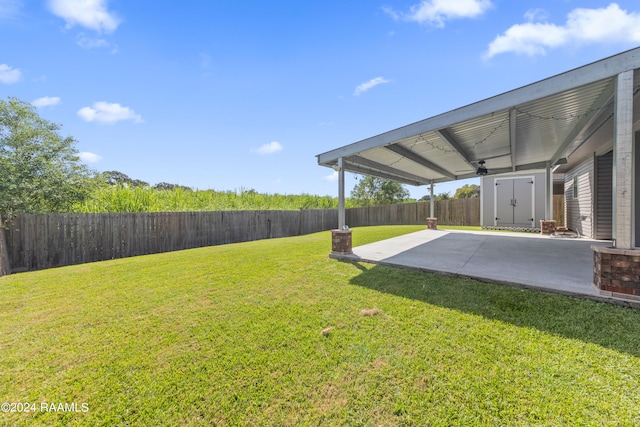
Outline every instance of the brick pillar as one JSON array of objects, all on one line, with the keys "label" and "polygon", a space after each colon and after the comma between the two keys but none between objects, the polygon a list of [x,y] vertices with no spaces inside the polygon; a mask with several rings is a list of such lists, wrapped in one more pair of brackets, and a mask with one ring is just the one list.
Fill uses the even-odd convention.
[{"label": "brick pillar", "polygon": [[554,233],[556,229],[556,221],[554,220],[540,220],[540,224],[541,234],[544,235],[550,235]]},{"label": "brick pillar", "polygon": [[430,230],[437,230],[437,218],[427,218],[427,228]]},{"label": "brick pillar", "polygon": [[352,230],[341,230],[335,229],[331,230],[332,234],[332,251],[331,255],[337,255],[352,254]]},{"label": "brick pillar", "polygon": [[640,300],[640,250],[628,249],[620,249],[593,245],[594,255],[594,286],[599,289],[601,294],[620,297]]}]

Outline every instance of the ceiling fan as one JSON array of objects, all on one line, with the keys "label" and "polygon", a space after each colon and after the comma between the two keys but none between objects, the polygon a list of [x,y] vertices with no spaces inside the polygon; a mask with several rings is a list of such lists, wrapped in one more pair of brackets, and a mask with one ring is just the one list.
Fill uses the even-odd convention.
[{"label": "ceiling fan", "polygon": [[481,176],[481,177],[487,175],[488,173],[488,169],[484,166],[486,162],[484,160],[480,160],[478,163],[479,165],[476,171],[476,175]]},{"label": "ceiling fan", "polygon": [[[472,166],[477,164],[475,172],[476,172],[476,175],[480,176],[484,176],[488,174],[488,169],[484,166],[487,162],[485,160],[481,160],[479,161],[474,161],[470,163]],[[465,172],[467,173],[469,172],[469,168],[464,170],[457,170],[454,172],[459,173]]]}]

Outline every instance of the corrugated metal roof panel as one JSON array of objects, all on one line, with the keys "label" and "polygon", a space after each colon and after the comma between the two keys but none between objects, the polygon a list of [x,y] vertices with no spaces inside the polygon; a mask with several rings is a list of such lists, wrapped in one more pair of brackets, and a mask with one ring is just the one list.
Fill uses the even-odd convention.
[{"label": "corrugated metal roof panel", "polygon": [[[607,132],[613,111],[612,104],[617,74],[632,69],[637,69],[634,76],[635,92],[640,91],[640,47],[632,50],[524,87],[346,146],[318,156],[319,164],[332,165],[340,157],[369,162],[365,169],[373,174],[377,171],[387,176],[404,175],[405,182],[454,179],[473,176],[478,161],[485,159],[487,168],[491,171],[514,169],[519,170],[544,167],[545,162],[554,161],[576,150],[586,141],[599,130],[597,141],[602,141],[602,132]],[[640,110],[634,111],[634,122],[640,121]],[[510,121],[515,115],[515,125]],[[357,169],[363,169],[355,163]]]},{"label": "corrugated metal roof panel", "polygon": [[517,136],[516,163],[529,163],[548,160],[567,139],[571,137],[576,126],[585,126],[589,120],[600,114],[603,110],[611,106],[612,89],[611,80],[609,79],[532,102],[517,106]]}]

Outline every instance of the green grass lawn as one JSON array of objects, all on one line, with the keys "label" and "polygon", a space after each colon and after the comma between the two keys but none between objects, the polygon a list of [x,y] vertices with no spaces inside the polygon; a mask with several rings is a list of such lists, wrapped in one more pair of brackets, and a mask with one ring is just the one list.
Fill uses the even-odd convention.
[{"label": "green grass lawn", "polygon": [[[154,425],[244,425],[483,426],[640,425],[640,311],[574,298],[380,266],[336,261],[328,258],[331,242],[329,231],[312,235],[227,245],[60,268],[0,277],[0,402],[35,403],[38,410],[28,413],[0,413],[1,425]],[[424,228],[420,226],[354,228],[354,246]],[[75,403],[79,412],[41,411],[43,404]],[[362,316],[361,310],[378,309],[378,315]]]}]

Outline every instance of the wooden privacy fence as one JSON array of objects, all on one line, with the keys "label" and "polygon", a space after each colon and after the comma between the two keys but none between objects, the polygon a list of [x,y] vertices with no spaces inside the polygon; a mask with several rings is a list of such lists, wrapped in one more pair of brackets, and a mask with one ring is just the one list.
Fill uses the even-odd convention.
[{"label": "wooden privacy fence", "polygon": [[[9,266],[12,272],[28,271],[112,259],[230,243],[307,234],[336,228],[338,220],[337,209],[291,211],[279,210],[165,213],[112,213],[21,215],[13,220],[5,232]],[[411,224],[425,224],[430,211],[429,202],[414,203],[346,209],[346,220],[349,227],[380,225]],[[439,224],[462,225],[479,225],[479,198],[440,201],[434,205]]]},{"label": "wooden privacy fence", "polygon": [[444,200],[435,204],[435,216],[438,220],[438,224],[472,226],[480,226],[480,198],[477,198]]},{"label": "wooden privacy fence", "polygon": [[565,195],[553,195],[553,218],[556,222],[556,226],[565,226],[564,216],[565,216]]},{"label": "wooden privacy fence", "polygon": [[34,270],[97,261],[207,246],[305,234],[335,228],[337,221],[337,211],[333,209],[323,210],[272,211],[191,212],[179,213],[113,213],[22,215],[12,221],[6,233],[9,264],[13,272]]},{"label": "wooden privacy fence", "polygon": [[413,224],[426,224],[426,219],[429,215],[429,203],[409,203],[407,204],[400,204],[376,206],[353,208],[347,209],[345,215],[346,224],[350,227],[382,225]]},{"label": "wooden privacy fence", "polygon": [[[430,202],[418,202],[413,203],[353,208],[346,210],[346,222],[350,227],[380,225],[411,224],[426,224],[426,218],[430,216]],[[440,200],[434,203],[434,212],[439,224],[454,225],[480,225],[480,198],[475,198],[462,199]]]}]

